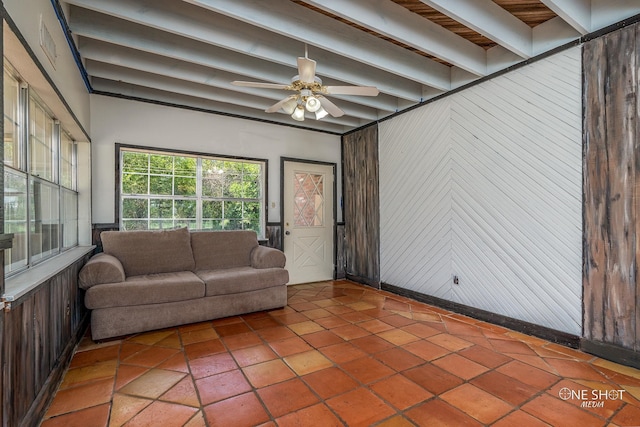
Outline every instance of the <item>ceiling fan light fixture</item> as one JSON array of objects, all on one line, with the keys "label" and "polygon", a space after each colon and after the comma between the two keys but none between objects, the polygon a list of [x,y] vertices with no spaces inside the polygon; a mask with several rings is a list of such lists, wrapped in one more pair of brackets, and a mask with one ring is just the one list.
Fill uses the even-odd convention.
[{"label": "ceiling fan light fixture", "polygon": [[301,106],[297,106],[291,115],[292,118],[297,121],[304,121],[305,117],[305,112],[304,107],[300,105]]},{"label": "ceiling fan light fixture", "polygon": [[308,98],[307,96],[306,105],[305,103],[306,109],[310,112],[316,112],[321,108],[321,104],[319,100],[314,96],[309,96]]},{"label": "ceiling fan light fixture", "polygon": [[323,95],[349,95],[376,96],[379,90],[372,86],[323,86],[322,81],[315,73],[317,63],[305,54],[305,57],[297,57],[297,64],[298,74],[292,77],[290,85],[256,82],[235,81],[231,83],[237,86],[287,90],[298,93],[286,97],[265,109],[268,114],[281,111],[289,115],[293,119],[300,122],[304,121],[306,112],[315,113],[315,120],[320,120],[329,115],[336,118],[342,116],[346,113]]},{"label": "ceiling fan light fixture", "polygon": [[316,120],[320,120],[328,115],[328,113],[324,108],[320,107],[315,113]]},{"label": "ceiling fan light fixture", "polygon": [[282,105],[282,109],[289,115],[293,114],[298,104],[296,98],[291,98]]}]

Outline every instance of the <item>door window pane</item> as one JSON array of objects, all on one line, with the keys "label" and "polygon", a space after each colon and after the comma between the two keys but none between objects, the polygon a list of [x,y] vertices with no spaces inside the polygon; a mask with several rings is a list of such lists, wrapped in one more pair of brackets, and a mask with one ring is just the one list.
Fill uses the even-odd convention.
[{"label": "door window pane", "polygon": [[295,173],[293,178],[294,198],[294,222],[295,226],[305,227],[324,226],[324,176],[319,174],[299,173]]}]

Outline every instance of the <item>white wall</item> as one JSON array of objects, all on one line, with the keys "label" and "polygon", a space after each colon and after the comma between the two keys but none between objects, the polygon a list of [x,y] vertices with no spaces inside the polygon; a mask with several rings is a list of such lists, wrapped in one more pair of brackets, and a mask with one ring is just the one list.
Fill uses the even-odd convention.
[{"label": "white wall", "polygon": [[[83,128],[89,133],[90,110],[89,105],[89,94],[76,64],[50,0],[3,0],[3,4],[10,18],[16,25],[43,68],[58,89]],[[5,30],[4,50],[7,57],[23,76],[36,90],[47,105],[72,135],[75,140],[86,141],[86,137],[80,131],[72,117],[53,91],[21,46],[17,39],[7,32],[6,25]],[[57,56],[54,67],[40,44],[40,23],[42,19],[55,44]]]},{"label": "white wall", "polygon": [[91,144],[86,142],[77,143],[78,179],[78,208],[79,244],[87,246],[92,244],[92,240],[91,183]]},{"label": "white wall", "polygon": [[[214,154],[268,159],[268,222],[280,221],[280,156],[336,163],[337,167],[338,204],[341,197],[341,148],[339,136],[211,114],[91,94],[91,114],[93,174],[93,223],[113,223],[115,218],[115,144],[119,143],[158,148],[175,149]],[[343,221],[339,208],[337,221]]]},{"label": "white wall", "polygon": [[[582,312],[582,133],[581,110],[581,47],[575,47],[475,86],[380,124],[381,270],[381,280],[387,283],[577,335],[581,334]],[[452,275],[459,275],[459,286],[452,283]]]}]

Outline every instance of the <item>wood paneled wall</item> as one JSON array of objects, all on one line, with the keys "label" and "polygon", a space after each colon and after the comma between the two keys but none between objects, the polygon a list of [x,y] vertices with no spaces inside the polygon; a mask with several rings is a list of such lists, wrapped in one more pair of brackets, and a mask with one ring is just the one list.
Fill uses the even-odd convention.
[{"label": "wood paneled wall", "polygon": [[87,311],[84,307],[82,293],[78,287],[78,274],[80,269],[88,259],[88,255],[40,285],[36,290],[17,301],[12,303],[11,309],[6,312],[2,332],[2,344],[3,373],[1,386],[3,391],[2,408],[2,427],[25,426],[35,426],[39,424],[49,402],[53,397],[68,362],[88,320]]},{"label": "wood paneled wall", "polygon": [[379,198],[378,127],[376,124],[346,135],[342,137],[343,161],[343,191],[345,228],[344,247],[344,260],[346,277],[376,287],[380,287],[380,221]]},{"label": "wood paneled wall", "polygon": [[336,227],[336,279],[342,279],[346,278],[345,265],[345,228],[344,223],[338,223]]},{"label": "wood paneled wall", "polygon": [[263,245],[270,247],[278,249],[283,251],[282,230],[282,226],[278,223],[271,223],[266,225],[266,235],[265,237],[269,240]]},{"label": "wood paneled wall", "polygon": [[636,351],[640,350],[640,313],[637,299],[640,295],[637,280],[640,209],[640,135],[638,109],[638,73],[640,40],[639,36],[640,26],[635,24],[586,43],[583,50],[584,154],[584,243],[583,288],[584,309],[583,336],[588,340]]}]

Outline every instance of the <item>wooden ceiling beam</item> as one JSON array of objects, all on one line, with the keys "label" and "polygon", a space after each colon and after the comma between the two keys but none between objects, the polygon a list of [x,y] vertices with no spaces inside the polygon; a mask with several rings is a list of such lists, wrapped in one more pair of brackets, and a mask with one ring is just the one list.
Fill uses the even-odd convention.
[{"label": "wooden ceiling beam", "polygon": [[527,59],[533,55],[533,39],[532,28],[490,0],[420,0],[425,4],[435,9],[481,34],[521,57]]},{"label": "wooden ceiling beam", "polygon": [[487,75],[486,52],[483,48],[432,22],[423,18],[403,7],[387,0],[351,0],[347,2],[343,0],[301,0],[306,3],[366,28],[377,33],[426,53],[478,76]]}]

